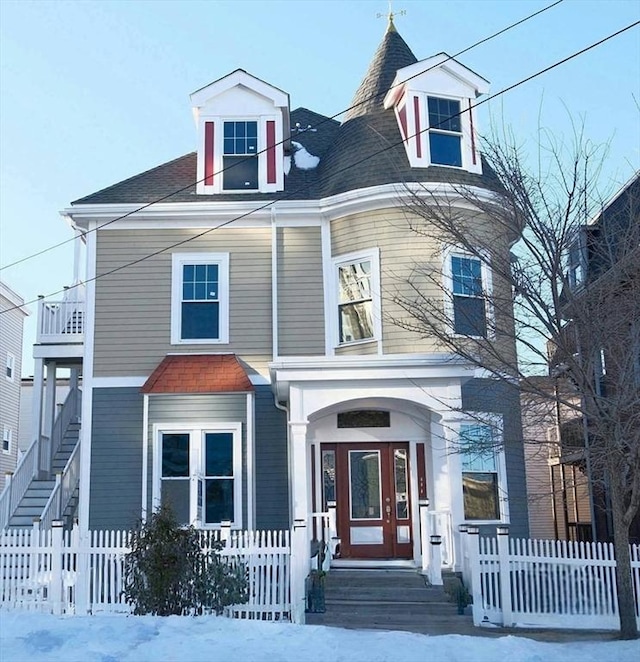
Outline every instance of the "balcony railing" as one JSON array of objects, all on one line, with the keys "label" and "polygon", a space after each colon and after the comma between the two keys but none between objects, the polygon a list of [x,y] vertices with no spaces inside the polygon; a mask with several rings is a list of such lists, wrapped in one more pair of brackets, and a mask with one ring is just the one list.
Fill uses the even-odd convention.
[{"label": "balcony railing", "polygon": [[54,344],[83,343],[84,339],[85,305],[84,300],[45,301],[41,299],[39,304],[38,319],[38,328],[36,342],[40,344]]}]

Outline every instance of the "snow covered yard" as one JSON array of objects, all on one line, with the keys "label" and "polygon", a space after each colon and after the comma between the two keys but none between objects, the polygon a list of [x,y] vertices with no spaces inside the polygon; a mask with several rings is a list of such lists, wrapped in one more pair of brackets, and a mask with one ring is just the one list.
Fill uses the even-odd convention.
[{"label": "snow covered yard", "polygon": [[306,660],[323,660],[330,662],[422,662],[429,660],[446,660],[450,662],[495,662],[499,660],[518,662],[571,662],[636,662],[640,657],[640,642],[588,641],[569,643],[544,643],[517,636],[492,638],[455,635],[433,636],[394,632],[344,630],[319,626],[299,626],[288,624],[240,621],[213,617],[141,617],[114,615],[63,617],[14,611],[1,611],[0,616],[0,659],[4,662],[148,662],[160,662],[210,660],[229,662],[298,662]]}]

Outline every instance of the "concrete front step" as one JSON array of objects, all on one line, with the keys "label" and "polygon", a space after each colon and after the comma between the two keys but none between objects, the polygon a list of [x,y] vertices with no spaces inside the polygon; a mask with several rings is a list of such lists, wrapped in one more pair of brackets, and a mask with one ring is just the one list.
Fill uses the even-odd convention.
[{"label": "concrete front step", "polygon": [[458,616],[456,604],[449,599],[442,586],[429,586],[422,575],[415,570],[354,570],[332,569],[325,578],[325,613],[306,613],[306,623],[360,629],[378,629],[426,632],[433,630],[440,632],[455,631],[472,626],[470,614]]}]

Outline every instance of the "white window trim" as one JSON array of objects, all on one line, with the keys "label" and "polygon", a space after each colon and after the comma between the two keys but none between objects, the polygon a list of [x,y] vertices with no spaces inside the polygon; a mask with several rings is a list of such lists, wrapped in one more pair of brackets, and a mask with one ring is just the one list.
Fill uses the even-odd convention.
[{"label": "white window trim", "polygon": [[[260,113],[252,115],[201,115],[199,126],[198,173],[197,194],[250,194],[274,192],[280,191],[284,189],[283,148],[283,136],[282,117],[276,114],[265,114]],[[256,121],[258,125],[257,135],[258,139],[257,149],[258,167],[258,189],[225,189],[223,185],[224,177],[224,122]],[[214,122],[214,161],[213,165],[214,179],[213,185],[205,185],[204,180],[204,152],[205,122]],[[269,184],[267,180],[267,144],[266,121],[275,121],[276,182]]]},{"label": "white window trim", "polygon": [[489,256],[487,251],[479,250],[479,255],[451,246],[444,246],[443,251],[443,284],[445,317],[448,321],[448,330],[450,335],[457,338],[485,338],[485,336],[472,336],[455,333],[453,281],[451,263],[451,257],[459,257],[478,260],[481,264],[481,274],[483,293],[485,301],[486,339],[495,339],[495,313],[492,301],[493,293],[493,281],[492,272],[489,266]]},{"label": "white window trim", "polygon": [[508,489],[505,454],[503,443],[503,419],[502,415],[483,412],[467,412],[468,418],[464,418],[458,421],[456,432],[458,445],[460,440],[461,429],[463,425],[486,425],[492,427],[494,434],[495,446],[494,451],[496,463],[499,515],[499,519],[481,520],[467,520],[464,513],[464,499],[462,477],[463,472],[462,463],[463,453],[458,448],[460,473],[459,488],[459,494],[462,515],[466,524],[476,526],[488,524],[510,524]]},{"label": "white window trim", "polygon": [[[12,444],[13,430],[7,426],[3,426],[3,443],[2,452],[6,455],[10,455],[12,451]],[[5,451],[4,444],[6,443],[9,445]]]},{"label": "white window trim", "polygon": [[[331,313],[332,343],[334,348],[347,347],[381,341],[382,337],[381,310],[380,261],[380,252],[378,247],[338,256],[334,257],[332,261]],[[374,334],[372,338],[362,339],[346,342],[340,342],[339,323],[339,284],[338,271],[339,267],[368,259],[371,263],[371,287],[373,330]]]},{"label": "white window trim", "polygon": [[[6,359],[5,374],[6,380],[12,383],[15,381],[15,367],[16,363],[15,359],[15,355],[7,351]],[[7,375],[7,371],[9,368],[11,371],[11,376]]]},{"label": "white window trim", "polygon": [[204,435],[209,432],[218,433],[233,433],[234,518],[230,525],[234,529],[242,529],[243,525],[242,482],[242,424],[234,422],[203,422],[182,424],[158,422],[153,425],[153,467],[152,500],[153,511],[157,511],[161,504],[162,462],[162,434],[190,434],[189,468],[190,494],[190,522],[202,529],[221,529],[221,524],[209,524],[197,521],[197,500],[198,478],[203,477],[204,451]]},{"label": "white window trim", "polygon": [[[178,345],[207,344],[229,344],[229,253],[172,253],[172,284],[171,317],[171,344]],[[216,263],[219,267],[219,339],[181,339],[182,295],[182,267],[186,264],[209,264]]]}]

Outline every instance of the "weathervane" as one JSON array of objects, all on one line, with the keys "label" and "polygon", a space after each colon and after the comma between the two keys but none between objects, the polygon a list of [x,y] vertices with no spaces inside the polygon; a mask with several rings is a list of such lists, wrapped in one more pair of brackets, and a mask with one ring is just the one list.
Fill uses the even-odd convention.
[{"label": "weathervane", "polygon": [[395,16],[402,16],[406,15],[406,10],[403,10],[393,13],[392,0],[388,0],[389,12],[385,14],[378,12],[375,17],[378,18],[387,17],[389,22],[389,27],[394,27],[393,20]]}]

